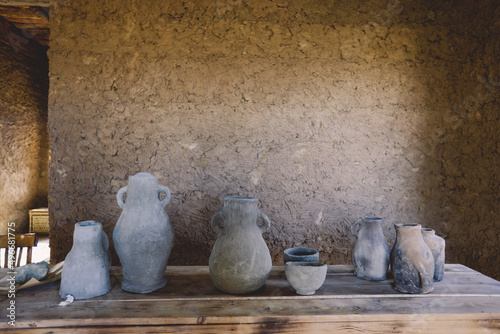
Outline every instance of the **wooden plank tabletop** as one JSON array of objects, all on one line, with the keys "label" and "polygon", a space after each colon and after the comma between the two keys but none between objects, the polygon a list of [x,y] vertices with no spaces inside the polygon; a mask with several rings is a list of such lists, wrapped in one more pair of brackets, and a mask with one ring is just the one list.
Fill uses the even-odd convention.
[{"label": "wooden plank tabletop", "polygon": [[[58,305],[63,300],[58,296],[59,282],[50,283],[16,292],[16,327],[9,326],[5,316],[0,317],[0,328],[14,333],[24,333],[28,330],[34,333],[65,333],[78,327],[78,332],[127,333],[138,332],[138,326],[143,326],[139,332],[150,333],[170,333],[186,331],[197,333],[221,333],[226,332],[259,333],[303,333],[308,331],[315,333],[340,331],[347,333],[400,333],[404,332],[421,333],[500,333],[500,282],[479,273],[462,265],[446,264],[444,281],[435,283],[435,291],[426,295],[411,295],[399,293],[393,287],[392,278],[379,282],[364,281],[352,276],[352,266],[346,265],[329,266],[326,282],[313,296],[297,296],[286,280],[283,266],[274,266],[266,285],[259,291],[246,295],[227,295],[216,290],[213,286],[206,266],[167,267],[166,275],[168,282],[165,288],[148,294],[133,294],[121,290],[121,268],[114,266],[111,270],[112,291],[103,296],[85,300],[78,300],[64,307]],[[9,299],[0,302],[0,308],[5,314]]]}]

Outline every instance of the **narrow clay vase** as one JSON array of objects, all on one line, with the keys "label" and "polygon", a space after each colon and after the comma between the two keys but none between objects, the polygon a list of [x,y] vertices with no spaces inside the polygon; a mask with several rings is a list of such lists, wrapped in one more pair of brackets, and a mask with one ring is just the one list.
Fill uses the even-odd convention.
[{"label": "narrow clay vase", "polygon": [[[148,173],[140,173],[130,176],[128,186],[120,189],[117,194],[117,202],[123,210],[114,229],[113,234],[114,245],[122,266],[123,272],[122,290],[137,293],[148,293],[159,289],[165,286],[167,281],[164,275],[174,238],[174,232],[169,219],[165,211],[165,206],[170,202],[170,191],[168,187],[160,185],[155,177]],[[160,200],[160,192],[165,194],[164,199]],[[127,195],[125,202],[123,197]]]},{"label": "narrow clay vase", "polygon": [[391,253],[391,267],[394,279],[395,287],[398,291],[405,293],[420,294],[424,294],[433,291],[434,262],[434,258],[431,251],[423,239],[420,224],[396,224],[396,241]]},{"label": "narrow clay vase", "polygon": [[84,221],[75,224],[72,248],[65,258],[61,278],[59,294],[64,300],[69,293],[76,299],[86,299],[91,298],[105,294],[110,291],[110,279],[109,275],[110,261],[108,253],[109,240],[107,236],[103,231],[102,224],[94,221]]},{"label": "narrow clay vase", "polygon": [[422,235],[424,240],[431,251],[434,258],[434,272],[433,281],[437,282],[441,281],[444,277],[445,251],[445,246],[446,242],[442,237],[435,235],[435,230],[428,228],[422,228]]},{"label": "narrow clay vase", "polygon": [[[215,214],[211,221],[212,229],[217,233],[217,238],[210,256],[209,262],[210,276],[215,287],[224,292],[231,294],[245,294],[259,289],[264,285],[271,271],[272,263],[269,250],[262,236],[270,227],[270,219],[258,209],[258,198],[229,196],[224,199],[224,208]],[[260,226],[256,223],[258,218],[262,219],[264,225]]]},{"label": "narrow clay vase", "polygon": [[351,231],[357,238],[354,244],[352,252],[352,261],[354,268],[354,275],[360,279],[376,281],[385,280],[389,264],[390,256],[390,248],[384,235],[382,229],[382,223],[383,219],[376,217],[367,217],[357,220],[351,227]]}]

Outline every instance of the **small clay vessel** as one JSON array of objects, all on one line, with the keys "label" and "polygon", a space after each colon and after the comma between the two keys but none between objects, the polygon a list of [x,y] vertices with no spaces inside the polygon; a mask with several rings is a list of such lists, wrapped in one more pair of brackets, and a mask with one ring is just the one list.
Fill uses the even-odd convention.
[{"label": "small clay vessel", "polygon": [[[148,293],[159,289],[165,286],[167,281],[164,275],[174,238],[174,232],[168,216],[165,211],[165,206],[170,202],[170,191],[168,187],[158,184],[157,178],[148,173],[140,173],[130,176],[128,186],[121,188],[117,194],[117,203],[123,210],[118,220],[113,232],[114,245],[122,266],[123,273],[122,290],[137,293]],[[165,197],[160,201],[160,193],[164,193]],[[126,193],[126,203],[124,197]]]},{"label": "small clay vessel", "polygon": [[394,279],[395,287],[398,291],[405,293],[420,294],[424,294],[433,291],[434,262],[434,258],[431,251],[425,242],[422,236],[420,224],[409,224],[396,224],[396,241],[391,253],[391,267]]},{"label": "small clay vessel", "polygon": [[357,238],[354,244],[352,252],[352,261],[354,269],[354,275],[360,279],[376,281],[385,280],[389,264],[390,256],[390,248],[384,235],[382,229],[382,218],[374,217],[366,217],[358,220],[351,226],[351,231]]},{"label": "small clay vessel", "polygon": [[[214,215],[211,221],[212,228],[217,234],[217,239],[212,250],[209,260],[210,277],[215,287],[224,292],[231,294],[245,294],[259,289],[264,285],[271,271],[272,263],[269,250],[262,236],[270,227],[270,219],[258,209],[258,199],[251,197],[227,196],[224,200],[224,207]],[[256,224],[259,218],[263,221],[263,225]]]},{"label": "small clay vessel", "polygon": [[319,262],[319,253],[316,249],[304,247],[295,247],[293,248],[289,248],[284,251],[284,262],[286,263],[290,261],[295,262]]},{"label": "small clay vessel", "polygon": [[110,291],[110,279],[109,275],[110,263],[108,252],[109,241],[107,236],[103,231],[101,223],[89,220],[77,223],[75,225],[72,248],[65,258],[61,278],[61,282],[59,294],[64,300],[69,293],[76,299],[86,299],[91,298],[105,294]]},{"label": "small clay vessel", "polygon": [[422,228],[422,235],[424,240],[431,251],[433,255],[435,264],[434,268],[434,272],[433,281],[437,282],[441,281],[444,277],[445,251],[445,247],[446,241],[441,237],[436,235],[434,230],[429,228]]},{"label": "small clay vessel", "polygon": [[289,283],[299,295],[313,295],[323,284],[325,280],[327,272],[327,265],[322,263],[314,262],[295,262],[291,261],[286,263],[285,268],[285,274]]}]

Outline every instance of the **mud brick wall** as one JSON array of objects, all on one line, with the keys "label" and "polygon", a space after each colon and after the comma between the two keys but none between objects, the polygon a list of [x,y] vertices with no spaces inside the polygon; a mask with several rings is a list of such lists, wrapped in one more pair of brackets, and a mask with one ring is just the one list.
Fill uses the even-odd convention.
[{"label": "mud brick wall", "polygon": [[450,3],[423,1],[233,1],[157,2],[76,0],[52,2],[51,17],[49,121],[51,148],[49,207],[51,211],[52,260],[62,261],[71,247],[74,222],[90,219],[102,222],[109,237],[120,214],[114,194],[127,183],[128,176],[143,171],[151,173],[172,190],[172,202],[166,207],[177,235],[169,264],[207,264],[215,237],[209,226],[210,219],[221,207],[225,195],[255,196],[260,199],[261,208],[273,221],[270,232],[264,235],[275,264],[282,263],[282,250],[294,246],[310,246],[320,250],[321,260],[330,264],[349,263],[353,238],[348,227],[360,216],[378,216],[386,218],[384,231],[391,244],[395,238],[393,223],[414,222],[433,228],[448,241],[448,262],[460,262],[492,275],[500,275],[498,268],[487,264],[498,257],[498,247],[490,247],[498,237],[498,88],[491,84],[480,92],[489,94],[472,113],[453,108],[475,93],[478,75],[500,81],[497,65],[498,39],[488,42],[499,28],[494,22],[494,1],[472,2],[453,7]]},{"label": "mud brick wall", "polygon": [[48,67],[47,57],[41,54],[31,57],[25,55],[19,52],[11,45],[0,43],[0,134],[1,138],[0,157],[0,235],[7,234],[7,224],[14,221],[16,233],[28,232],[28,210],[38,207],[47,206],[48,182],[48,169],[49,145],[47,125]]}]

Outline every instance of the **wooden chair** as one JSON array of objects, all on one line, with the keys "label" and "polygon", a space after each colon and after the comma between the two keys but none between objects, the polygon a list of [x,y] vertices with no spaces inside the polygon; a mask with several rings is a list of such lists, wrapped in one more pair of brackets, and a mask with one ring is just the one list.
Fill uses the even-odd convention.
[{"label": "wooden chair", "polygon": [[[38,237],[36,233],[29,233],[25,234],[15,234],[15,252],[14,263],[15,267],[21,267],[21,260],[23,253],[23,249],[27,248],[26,264],[31,263],[32,259],[32,247],[37,246],[38,241]],[[8,235],[2,235],[0,238],[0,248],[5,250],[3,269],[8,267],[8,261],[9,239],[13,241],[12,234],[10,239]]]}]

